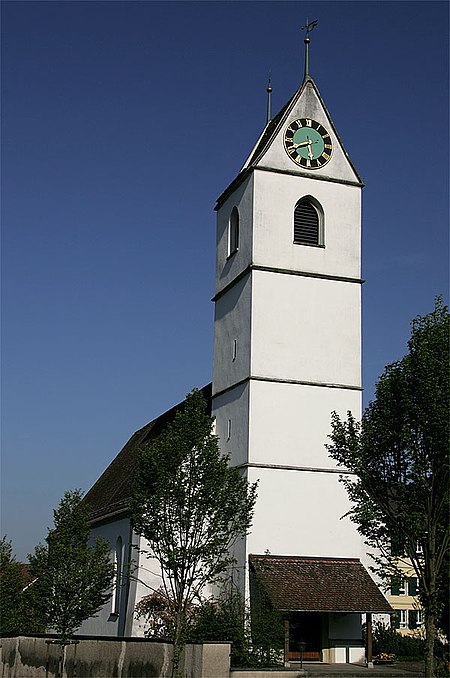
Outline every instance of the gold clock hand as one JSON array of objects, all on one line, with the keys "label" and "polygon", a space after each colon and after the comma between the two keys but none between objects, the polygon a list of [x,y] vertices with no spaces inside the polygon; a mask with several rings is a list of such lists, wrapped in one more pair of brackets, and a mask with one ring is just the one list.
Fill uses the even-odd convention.
[{"label": "gold clock hand", "polygon": [[318,140],[314,141],[310,139],[306,139],[308,140],[298,143],[293,143],[293,147],[296,148],[308,146],[310,146],[314,143],[318,143]]}]

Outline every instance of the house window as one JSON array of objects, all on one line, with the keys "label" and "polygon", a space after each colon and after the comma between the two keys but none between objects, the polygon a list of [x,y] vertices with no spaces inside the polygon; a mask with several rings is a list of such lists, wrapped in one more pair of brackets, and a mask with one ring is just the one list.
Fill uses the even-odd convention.
[{"label": "house window", "polygon": [[311,196],[300,200],[296,205],[294,211],[294,236],[293,240],[294,244],[313,246],[324,246],[323,212],[319,204]]},{"label": "house window", "polygon": [[232,428],[232,420],[230,419],[228,419],[227,424],[227,440],[228,442],[231,438]]},{"label": "house window", "polygon": [[408,611],[403,609],[404,610],[399,610],[400,616],[400,622],[399,624],[400,628],[407,628],[408,626]]},{"label": "house window", "polygon": [[233,207],[230,217],[229,221],[228,234],[228,256],[230,256],[238,250],[239,246],[239,213],[237,207]]},{"label": "house window", "polygon": [[408,580],[408,590],[407,594],[410,596],[417,596],[418,594],[418,586],[419,582],[417,577],[409,577]]},{"label": "house window", "polygon": [[391,595],[405,595],[406,592],[405,587],[405,580],[401,577],[397,576],[393,576],[391,579]]}]

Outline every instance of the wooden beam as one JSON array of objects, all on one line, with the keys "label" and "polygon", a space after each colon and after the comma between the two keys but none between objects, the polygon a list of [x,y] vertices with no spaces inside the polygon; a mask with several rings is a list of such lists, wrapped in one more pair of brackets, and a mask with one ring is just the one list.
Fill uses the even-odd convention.
[{"label": "wooden beam", "polygon": [[284,664],[285,668],[290,666],[289,659],[289,619],[284,620]]}]

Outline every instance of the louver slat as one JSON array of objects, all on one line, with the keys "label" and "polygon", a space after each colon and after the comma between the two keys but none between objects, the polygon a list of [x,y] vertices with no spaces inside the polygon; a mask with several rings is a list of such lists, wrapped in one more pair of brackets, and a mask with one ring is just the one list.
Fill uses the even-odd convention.
[{"label": "louver slat", "polygon": [[319,220],[318,213],[312,204],[304,202],[306,203],[301,203],[295,208],[294,217],[294,244],[315,245],[319,245]]}]

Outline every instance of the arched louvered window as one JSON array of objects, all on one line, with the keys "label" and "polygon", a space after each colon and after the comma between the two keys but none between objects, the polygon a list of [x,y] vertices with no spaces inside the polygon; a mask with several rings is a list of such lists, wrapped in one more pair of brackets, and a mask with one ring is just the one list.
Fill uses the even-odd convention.
[{"label": "arched louvered window", "polygon": [[237,207],[233,207],[230,217],[229,223],[228,246],[228,257],[239,249],[239,213]]},{"label": "arched louvered window", "polygon": [[296,206],[294,212],[294,244],[314,246],[323,246],[323,214],[319,206],[308,197],[299,201]]}]

